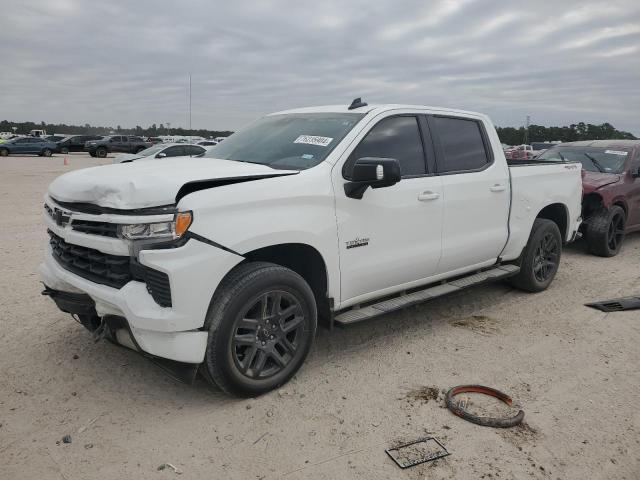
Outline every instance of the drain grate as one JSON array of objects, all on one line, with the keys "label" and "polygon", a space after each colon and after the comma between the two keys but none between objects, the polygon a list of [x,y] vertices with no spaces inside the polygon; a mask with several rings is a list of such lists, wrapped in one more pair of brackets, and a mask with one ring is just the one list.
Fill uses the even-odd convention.
[{"label": "drain grate", "polygon": [[626,297],[622,298],[612,299],[585,304],[586,306],[605,312],[613,312],[640,309],[640,297]]},{"label": "drain grate", "polygon": [[385,450],[385,451],[394,461],[399,467],[403,469],[451,455],[439,441],[432,437],[428,437]]}]

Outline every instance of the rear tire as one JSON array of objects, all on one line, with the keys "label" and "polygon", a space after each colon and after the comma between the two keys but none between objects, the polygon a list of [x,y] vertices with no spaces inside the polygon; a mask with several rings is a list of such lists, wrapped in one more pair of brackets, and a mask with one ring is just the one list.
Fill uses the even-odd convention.
[{"label": "rear tire", "polygon": [[108,153],[106,148],[98,148],[96,151],[96,156],[99,158],[106,158],[107,154]]},{"label": "rear tire", "polygon": [[0,155],[1,157],[5,157],[9,155],[9,150],[5,148],[0,148]]},{"label": "rear tire", "polygon": [[41,155],[44,157],[50,157],[52,155],[52,151],[50,149],[46,148],[41,152]]},{"label": "rear tire", "polygon": [[510,284],[519,289],[530,292],[539,292],[547,289],[556,275],[559,265],[562,247],[562,238],[557,224],[551,220],[538,218],[534,222],[530,236],[521,258],[520,271],[517,275],[507,280]]},{"label": "rear tire", "polygon": [[67,154],[69,153],[69,149],[67,147],[63,147],[60,149],[60,153],[63,154]]},{"label": "rear tire", "polygon": [[589,252],[595,255],[605,257],[611,257],[617,255],[620,250],[625,237],[626,215],[624,211],[621,207],[615,205],[608,209],[602,209],[598,211],[589,219],[585,236]]},{"label": "rear tire", "polygon": [[204,362],[202,366],[203,375],[226,393],[246,397],[258,396],[276,388],[287,382],[299,369],[306,358],[313,343],[317,325],[317,312],[315,299],[311,288],[301,276],[289,269],[275,264],[263,262],[251,262],[239,266],[230,272],[221,283],[212,300],[205,324],[209,331],[208,343]]},{"label": "rear tire", "polygon": [[89,154],[90,156],[95,158],[96,157],[96,153],[94,152],[89,152]]}]

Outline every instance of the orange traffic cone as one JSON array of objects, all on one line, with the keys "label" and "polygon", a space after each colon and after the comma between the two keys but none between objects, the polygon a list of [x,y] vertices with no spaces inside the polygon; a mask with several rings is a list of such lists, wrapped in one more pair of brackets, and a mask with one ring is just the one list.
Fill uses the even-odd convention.
[{"label": "orange traffic cone", "polygon": [[63,163],[65,166],[69,165],[69,163],[68,156],[65,155]]}]

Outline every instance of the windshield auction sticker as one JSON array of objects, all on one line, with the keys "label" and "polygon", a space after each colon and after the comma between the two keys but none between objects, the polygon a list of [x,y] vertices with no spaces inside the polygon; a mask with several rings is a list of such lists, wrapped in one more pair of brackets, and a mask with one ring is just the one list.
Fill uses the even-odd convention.
[{"label": "windshield auction sticker", "polygon": [[628,152],[624,151],[606,150],[605,150],[604,154],[611,154],[615,155],[626,156]]},{"label": "windshield auction sticker", "polygon": [[319,146],[326,147],[334,139],[330,137],[317,136],[307,135],[301,135],[293,142],[300,144],[306,144]]}]

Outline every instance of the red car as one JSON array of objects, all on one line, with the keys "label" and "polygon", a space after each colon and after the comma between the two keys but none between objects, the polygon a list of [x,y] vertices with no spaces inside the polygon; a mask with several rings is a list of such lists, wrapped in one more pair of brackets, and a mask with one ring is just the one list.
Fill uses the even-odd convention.
[{"label": "red car", "polygon": [[615,256],[619,251],[626,234],[640,229],[640,140],[595,140],[564,143],[546,151],[537,159],[551,161],[578,161],[582,162],[583,192],[582,211],[583,223],[581,229],[591,253],[605,257]]}]

